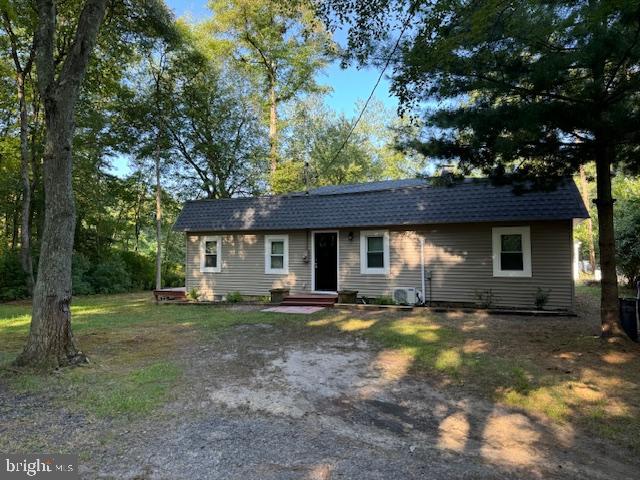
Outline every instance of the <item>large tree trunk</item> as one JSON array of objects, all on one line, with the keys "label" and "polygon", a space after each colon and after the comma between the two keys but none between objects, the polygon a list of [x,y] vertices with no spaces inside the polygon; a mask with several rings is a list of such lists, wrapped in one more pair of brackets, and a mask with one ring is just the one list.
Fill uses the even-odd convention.
[{"label": "large tree trunk", "polygon": [[72,162],[71,147],[72,111],[58,111],[47,115],[46,124],[47,130],[44,159],[45,217],[37,282],[34,290],[32,319],[30,333],[27,345],[17,361],[18,365],[29,365],[45,367],[55,367],[84,360],[74,341],[70,323],[71,317],[70,305],[72,296],[71,273],[71,258],[73,247],[75,224],[75,210],[73,194],[71,186]]},{"label": "large tree trunk", "polygon": [[622,334],[618,321],[618,290],[616,266],[614,235],[613,199],[611,189],[611,166],[613,155],[611,147],[598,145],[596,150],[597,198],[596,202],[598,214],[600,263],[602,273],[601,288],[601,322],[602,328],[601,335],[605,338]]},{"label": "large tree trunk", "polygon": [[30,243],[31,235],[30,229],[31,209],[31,190],[30,167],[29,144],[28,115],[25,94],[25,76],[23,72],[19,72],[17,76],[17,83],[20,118],[20,145],[21,159],[22,197],[21,249],[21,264],[26,277],[27,288],[29,295],[33,295],[34,278]]},{"label": "large tree trunk", "polygon": [[[589,262],[591,267],[591,271],[594,272],[596,267],[595,246],[593,236],[593,223],[591,218],[587,218],[586,221],[588,240]],[[584,165],[581,165],[579,169],[580,186],[581,196],[586,207],[589,208],[589,196],[587,179]]]},{"label": "large tree trunk", "polygon": [[155,280],[156,284],[156,289],[162,288],[162,217],[161,194],[161,185],[160,162],[159,152],[156,152],[155,166],[156,182],[156,244],[157,242],[156,251],[156,276]]},{"label": "large tree trunk", "polygon": [[36,63],[38,68],[38,86],[45,108],[45,144],[43,166],[45,205],[45,215],[37,279],[34,291],[31,326],[26,346],[16,361],[17,365],[40,367],[56,367],[86,361],[86,357],[76,347],[71,328],[71,313],[70,306],[72,293],[71,270],[75,225],[75,210],[72,186],[72,148],[75,108],[81,83],[84,78],[90,54],[105,13],[106,0],[86,0],[80,16],[73,44],[60,69],[56,68],[54,57],[56,26],[56,6],[54,0],[37,0],[36,5],[38,14]]},{"label": "large tree trunk", "polygon": [[275,171],[277,167],[277,115],[277,101],[275,79],[271,79],[269,90],[270,100],[269,140],[270,146],[270,165],[271,173]]}]

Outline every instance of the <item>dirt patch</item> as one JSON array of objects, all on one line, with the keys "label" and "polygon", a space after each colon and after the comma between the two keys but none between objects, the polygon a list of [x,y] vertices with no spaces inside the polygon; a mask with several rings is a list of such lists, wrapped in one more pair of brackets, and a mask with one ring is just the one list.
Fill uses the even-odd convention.
[{"label": "dirt patch", "polygon": [[[472,468],[477,478],[511,478],[514,474],[519,478],[625,478],[633,472],[622,456],[611,455],[610,446],[595,452],[592,439],[578,437],[579,433],[569,426],[558,426],[540,416],[533,416],[470,396],[462,390],[442,390],[423,378],[419,379],[409,375],[411,358],[405,351],[390,349],[380,350],[360,337],[349,335],[319,337],[313,334],[293,334],[281,327],[241,326],[243,344],[231,348],[243,351],[237,357],[218,350],[209,361],[216,365],[213,377],[203,374],[202,364],[198,370],[201,380],[212,382],[205,390],[205,400],[200,405],[212,411],[225,411],[242,418],[270,418],[290,422],[297,436],[309,427],[309,421],[355,444],[364,444],[370,449],[382,449],[382,456],[399,451],[417,473],[426,464],[439,463],[448,478],[464,478],[463,470]],[[305,473],[293,478],[309,478],[314,468],[323,475],[345,475],[340,467],[330,463],[304,468]],[[468,350],[474,352],[487,348],[487,341],[479,340],[465,345]],[[580,395],[592,395],[588,387],[576,386]],[[289,478],[280,470],[273,478]],[[450,458],[456,458],[458,463],[448,464]]]}]

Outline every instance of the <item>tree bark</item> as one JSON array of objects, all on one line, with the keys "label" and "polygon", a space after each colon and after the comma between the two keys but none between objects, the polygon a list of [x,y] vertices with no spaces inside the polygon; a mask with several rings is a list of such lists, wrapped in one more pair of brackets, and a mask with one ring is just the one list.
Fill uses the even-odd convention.
[{"label": "tree bark", "polygon": [[[593,236],[593,222],[591,218],[587,218],[586,221],[588,240],[589,260],[592,272],[594,272],[596,267],[595,246]],[[588,186],[584,164],[579,167],[580,189],[583,202],[588,209],[589,207],[589,201]]]},{"label": "tree bark", "polygon": [[270,166],[271,172],[275,172],[278,160],[277,155],[277,100],[275,79],[270,79],[269,93],[270,97],[270,111],[269,132],[270,154]]},{"label": "tree bark", "polygon": [[605,338],[622,335],[622,331],[619,325],[618,304],[618,288],[616,266],[614,236],[614,224],[613,209],[614,201],[611,190],[611,167],[613,155],[612,147],[605,145],[596,145],[597,198],[595,201],[598,213],[600,264],[602,273],[601,288],[601,336]]},{"label": "tree bark", "polygon": [[160,161],[159,152],[156,152],[155,164],[156,186],[156,244],[157,242],[156,251],[156,276],[155,280],[156,284],[156,289],[162,288],[162,224],[161,186]]},{"label": "tree bark", "polygon": [[16,360],[16,365],[48,368],[83,362],[87,359],[77,347],[72,333],[70,304],[72,295],[71,268],[75,226],[75,209],[72,185],[72,149],[75,109],[80,87],[85,75],[90,53],[93,49],[99,28],[105,15],[106,0],[86,0],[79,18],[73,44],[58,73],[54,59],[56,20],[56,6],[54,0],[37,0],[36,4],[38,19],[36,34],[37,42],[36,61],[38,77],[38,86],[45,108],[45,141],[43,165],[45,204],[45,215],[37,279],[34,290],[30,333],[24,350]]},{"label": "tree bark", "polygon": [[12,234],[11,249],[15,251],[17,248],[19,234],[20,212],[20,208],[15,208],[14,211],[12,225]]}]

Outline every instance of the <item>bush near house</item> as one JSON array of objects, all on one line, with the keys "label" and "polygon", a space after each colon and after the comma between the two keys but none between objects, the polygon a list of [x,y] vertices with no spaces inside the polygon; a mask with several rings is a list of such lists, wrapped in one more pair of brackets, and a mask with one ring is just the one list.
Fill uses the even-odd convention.
[{"label": "bush near house", "polygon": [[226,297],[226,301],[229,303],[238,303],[243,301],[243,297],[241,293],[238,291],[233,291],[235,292],[230,292]]}]

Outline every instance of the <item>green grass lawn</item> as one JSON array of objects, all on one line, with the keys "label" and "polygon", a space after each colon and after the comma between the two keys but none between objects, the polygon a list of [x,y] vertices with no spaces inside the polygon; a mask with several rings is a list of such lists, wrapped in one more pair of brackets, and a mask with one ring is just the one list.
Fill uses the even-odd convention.
[{"label": "green grass lawn", "polygon": [[9,364],[17,356],[25,342],[30,322],[30,306],[26,303],[0,305],[0,372],[12,389],[20,393],[37,392],[52,388],[73,394],[61,396],[62,401],[71,400],[87,410],[100,416],[143,415],[152,412],[156,407],[169,399],[172,389],[179,381],[182,371],[172,354],[182,346],[237,324],[262,323],[285,321],[271,314],[259,312],[237,312],[215,307],[164,305],[155,305],[149,293],[119,295],[81,297],[75,298],[72,306],[73,330],[81,349],[87,353],[91,361],[90,365],[66,370],[56,374],[56,382],[52,382],[49,375],[36,372],[23,372],[16,374]]},{"label": "green grass lawn", "polygon": [[39,393],[47,391],[55,401],[100,417],[131,417],[148,415],[173,398],[177,387],[187,380],[177,352],[200,346],[235,324],[276,323],[291,340],[308,334],[355,335],[366,338],[393,366],[389,375],[395,378],[414,375],[444,389],[453,388],[565,424],[571,424],[640,450],[640,350],[637,345],[604,343],[595,336],[598,331],[597,308],[592,306],[594,292],[581,287],[580,295],[589,300],[588,313],[580,318],[539,318],[462,313],[458,312],[435,314],[417,310],[411,313],[345,311],[329,310],[309,316],[281,315],[222,307],[155,305],[148,293],[77,298],[72,305],[74,331],[80,346],[91,359],[90,365],[64,370],[51,381],[51,374],[15,371],[8,365],[23,346],[29,327],[29,304],[0,305],[1,380],[17,393]]}]

